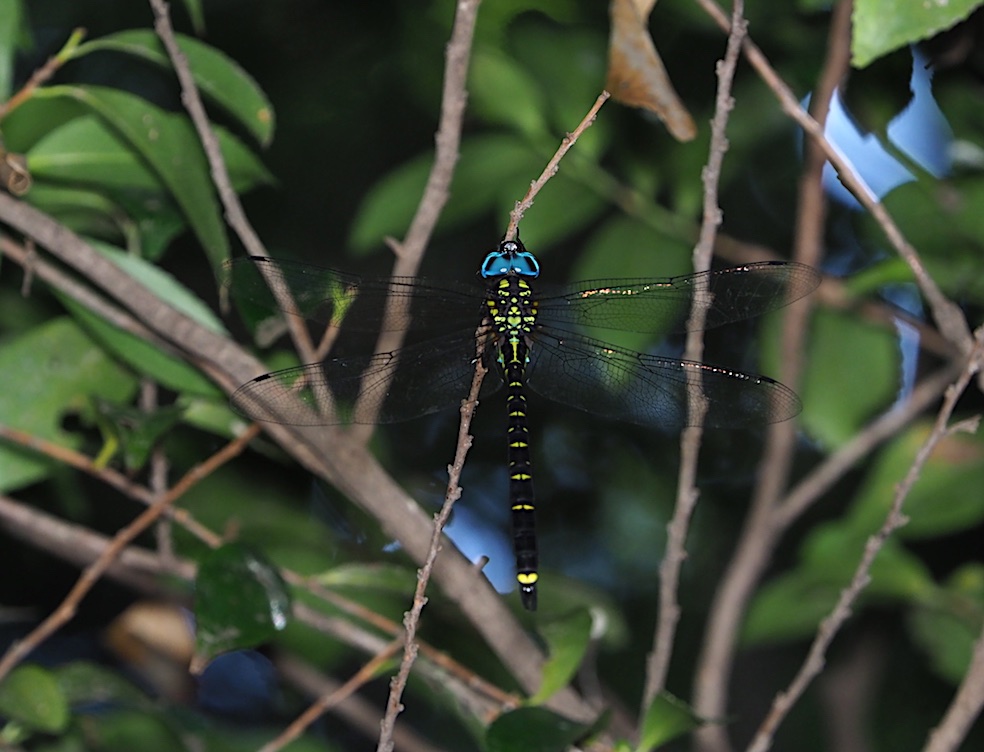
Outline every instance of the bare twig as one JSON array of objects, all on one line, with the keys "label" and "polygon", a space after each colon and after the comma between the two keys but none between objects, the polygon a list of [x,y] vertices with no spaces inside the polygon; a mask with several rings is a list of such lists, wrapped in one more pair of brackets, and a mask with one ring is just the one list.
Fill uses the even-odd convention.
[{"label": "bare twig", "polygon": [[894,531],[908,523],[902,512],[904,502],[936,446],[949,433],[948,424],[958,400],[971,380],[980,369],[984,345],[984,327],[976,333],[976,343],[958,380],[948,388],[932,430],[918,451],[902,482],[898,486],[890,509],[880,529],[867,540],[864,552],[848,587],[843,590],[831,614],[823,620],[807,657],[798,673],[787,689],[776,696],[769,713],[759,728],[749,748],[749,752],[764,752],[771,747],[775,731],[810,683],[823,669],[826,651],[843,624],[851,616],[851,607],[870,580],[870,570],[875,558]]},{"label": "bare twig", "polygon": [[6,102],[0,103],[0,120],[33,96],[35,90],[52,78],[59,69],[69,61],[85,37],[86,31],[81,28],[75,28],[61,50],[47,60],[45,64],[35,71],[21,89],[9,98]]},{"label": "bare twig", "polygon": [[608,91],[602,91],[591,108],[576,128],[563,139],[561,144],[538,178],[532,182],[530,188],[522,200],[518,202],[510,214],[510,220],[503,240],[515,240],[518,233],[518,225],[525,213],[532,205],[536,196],[543,187],[558,171],[560,162],[585,130],[592,125],[601,107],[611,96]]},{"label": "bare twig", "polygon": [[[800,107],[797,97],[769,63],[764,54],[750,39],[746,39],[744,49],[746,57],[778,99],[784,111],[803,128],[806,133],[821,149],[827,159],[836,170],[841,181],[883,229],[886,237],[911,269],[918,285],[926,298],[941,333],[962,352],[968,352],[973,343],[966,320],[959,308],[945,297],[927,271],[914,247],[910,244],[883,205],[854,170],[850,162],[825,138],[823,126]],[[713,0],[696,0],[725,32],[730,27],[728,18]]]},{"label": "bare twig", "polygon": [[975,643],[971,662],[958,690],[939,725],[933,730],[922,752],[956,752],[965,739],[967,734],[980,714],[984,703],[984,627]]},{"label": "bare twig", "polygon": [[[732,560],[712,607],[698,668],[695,690],[695,706],[699,712],[709,717],[722,717],[726,712],[728,685],[739,623],[752,589],[748,587],[742,594],[725,588],[756,582],[767,560],[764,552],[771,551],[781,531],[777,529],[772,518],[773,509],[787,482],[795,449],[795,422],[790,421],[769,426],[757,484],[747,522]],[[811,142],[800,183],[795,258],[802,263],[816,265],[819,259],[825,212],[821,178],[825,160],[821,151]],[[843,2],[838,6],[828,37],[828,50],[820,83],[810,103],[822,123],[835,88],[847,69],[846,49],[849,38],[850,4]],[[796,390],[803,369],[802,352],[811,305],[802,301],[786,310],[783,321],[781,381]],[[700,730],[698,737],[702,749],[722,751],[728,748],[725,726],[713,723]]]},{"label": "bare twig", "polygon": [[[696,484],[697,468],[703,430],[702,426],[707,406],[702,396],[691,400],[688,406],[690,427],[684,429],[681,438],[681,459],[678,477],[678,489],[673,516],[667,527],[667,545],[660,567],[659,609],[652,650],[647,663],[646,680],[641,717],[657,695],[664,690],[680,611],[677,595],[680,572],[686,556],[686,538],[690,520],[699,496]],[[717,192],[724,156],[728,149],[727,124],[734,102],[731,92],[736,67],[747,25],[743,15],[743,0],[735,0],[731,26],[724,58],[717,66],[718,87],[714,114],[711,125],[711,139],[708,161],[702,173],[704,188],[703,217],[698,241],[693,254],[694,269],[699,272],[710,268],[715,237],[722,218]],[[687,360],[699,362],[703,355],[703,329],[710,300],[705,296],[695,296],[692,303],[685,354]]]},{"label": "bare twig", "polygon": [[[249,255],[268,256],[268,252],[249,221],[233,187],[217,139],[209,121],[186,57],[178,45],[170,19],[168,4],[162,0],[150,0],[155,19],[155,30],[167,52],[181,87],[181,99],[192,121],[209,164],[211,177],[225,211],[226,220],[240,239]],[[303,322],[299,317],[287,315],[285,319],[293,341],[303,361],[312,363],[315,359],[315,347]],[[290,291],[280,285],[271,285],[271,290],[283,310],[296,310],[290,299]]]},{"label": "bare twig", "polygon": [[449,467],[449,479],[444,504],[435,518],[433,535],[427,557],[419,572],[411,611],[404,618],[405,629],[404,654],[398,674],[392,681],[385,715],[381,725],[381,732],[377,750],[381,752],[392,752],[396,718],[402,710],[401,698],[417,655],[416,633],[422,611],[426,603],[425,590],[440,549],[443,531],[449,519],[454,504],[461,494],[460,479],[467,454],[472,444],[470,426],[486,370],[482,364],[483,346],[476,332],[478,343],[475,374],[468,399],[461,406],[461,416],[456,454],[453,464]]},{"label": "bare twig", "polygon": [[378,653],[347,681],[331,693],[320,697],[289,725],[276,738],[262,747],[260,752],[276,752],[298,737],[313,723],[327,711],[353,695],[361,687],[375,678],[381,670],[393,657],[403,643],[401,638],[389,643],[386,648]]},{"label": "bare twig", "polygon": [[79,603],[98,581],[125,547],[163,515],[173,502],[199,481],[239,454],[260,431],[254,428],[236,438],[204,462],[194,467],[171,489],[157,498],[154,503],[115,536],[112,543],[95,562],[85,569],[75,585],[56,610],[27,636],[11,645],[0,661],[0,680],[36,647],[74,617]]},{"label": "bare twig", "polygon": [[[416,275],[428,243],[441,213],[450,195],[450,187],[458,157],[467,95],[466,85],[470,58],[480,0],[457,0],[451,38],[447,44],[440,117],[435,139],[435,157],[418,207],[402,242],[392,240],[388,243],[397,255],[392,274],[400,277]],[[405,330],[392,324],[405,316],[410,299],[404,296],[390,295],[387,299],[382,330],[376,344],[376,353],[395,352],[403,342]],[[354,440],[366,442],[372,431],[372,425],[356,425],[348,432]],[[355,409],[357,413],[370,414],[361,402]]]}]

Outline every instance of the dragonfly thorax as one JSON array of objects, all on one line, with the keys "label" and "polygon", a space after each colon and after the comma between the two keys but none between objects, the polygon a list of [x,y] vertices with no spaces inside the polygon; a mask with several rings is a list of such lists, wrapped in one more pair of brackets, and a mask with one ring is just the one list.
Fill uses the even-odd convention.
[{"label": "dragonfly thorax", "polygon": [[501,242],[496,250],[487,255],[481,266],[481,276],[486,279],[508,275],[535,278],[539,275],[540,270],[539,263],[535,256],[526,250],[520,240]]}]

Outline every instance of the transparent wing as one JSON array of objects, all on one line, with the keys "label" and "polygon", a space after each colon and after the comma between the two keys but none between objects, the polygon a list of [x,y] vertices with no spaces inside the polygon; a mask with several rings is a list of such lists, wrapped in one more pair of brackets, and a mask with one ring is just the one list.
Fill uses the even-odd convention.
[{"label": "transparent wing", "polygon": [[697,299],[709,301],[705,330],[761,315],[789,304],[813,291],[820,283],[822,275],[811,267],[793,262],[762,262],[674,277],[647,279],[589,280],[558,288],[538,287],[538,316],[542,322],[563,327],[577,325],[624,331],[675,333],[686,331],[692,300]]},{"label": "transparent wing", "polygon": [[[324,362],[291,368],[262,375],[242,385],[232,396],[230,401],[234,411],[254,420],[297,425],[326,425],[348,423],[389,423],[412,419],[458,405],[468,396],[475,371],[476,342],[473,329],[404,348],[396,352],[367,356],[329,359]],[[483,382],[481,396],[491,394],[503,384],[498,369],[491,367]],[[486,353],[487,363],[495,360],[492,351]]]},{"label": "transparent wing", "polygon": [[[485,290],[481,284],[408,277],[382,278],[362,277],[306,263],[252,256],[232,260],[224,265],[223,285],[232,290],[234,296],[269,310],[278,310],[325,323],[339,323],[358,331],[377,331],[382,326],[385,302],[389,293],[408,302],[408,312],[390,322],[393,329],[429,329],[439,332],[460,328],[465,317],[477,325],[482,319]],[[291,295],[274,295],[270,289]]]},{"label": "transparent wing", "polygon": [[708,407],[704,425],[711,427],[735,428],[740,427],[759,428],[767,424],[786,420],[801,412],[801,402],[790,389],[771,379],[705,364],[638,353],[576,335],[565,334],[562,338],[540,330],[533,338],[527,370],[527,383],[531,389],[548,398],[599,416],[665,430],[678,429],[691,424],[688,408],[690,401],[703,393]]}]

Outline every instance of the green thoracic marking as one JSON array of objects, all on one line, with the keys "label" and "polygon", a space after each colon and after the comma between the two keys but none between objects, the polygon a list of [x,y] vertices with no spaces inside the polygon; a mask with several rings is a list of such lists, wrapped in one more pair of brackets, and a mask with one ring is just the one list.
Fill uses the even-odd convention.
[{"label": "green thoracic marking", "polygon": [[[411,278],[367,278],[301,263],[256,257],[238,259],[227,266],[225,281],[236,300],[249,302],[248,312],[274,308],[375,337],[383,326],[426,335],[396,352],[337,358],[265,374],[242,385],[231,398],[233,409],[251,419],[302,425],[399,422],[459,405],[469,391],[475,371],[475,355],[479,344],[487,374],[480,397],[506,386],[508,472],[518,581],[523,605],[536,608],[537,556],[526,390],[602,417],[668,431],[692,424],[690,405],[701,396],[706,406],[704,426],[758,428],[797,415],[801,403],[789,389],[771,379],[721,367],[632,351],[589,337],[585,330],[654,332],[654,344],[666,334],[685,332],[692,303],[706,304],[705,328],[710,329],[773,311],[811,292],[822,279],[817,271],[796,263],[766,262],[669,278],[588,280],[565,285],[540,284],[538,261],[517,241],[505,241],[482,262],[483,287],[464,281]],[[383,315],[390,297],[404,302],[398,315]]]}]

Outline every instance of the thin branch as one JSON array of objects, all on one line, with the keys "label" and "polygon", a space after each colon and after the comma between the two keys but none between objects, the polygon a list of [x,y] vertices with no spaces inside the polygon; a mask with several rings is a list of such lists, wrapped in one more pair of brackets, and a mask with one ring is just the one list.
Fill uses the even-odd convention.
[{"label": "thin branch", "polygon": [[768,714],[759,728],[749,748],[749,752],[766,752],[772,745],[775,731],[815,677],[822,671],[828,647],[851,614],[851,608],[870,581],[870,571],[874,560],[894,531],[908,523],[908,519],[902,513],[904,502],[933,451],[942,439],[949,434],[948,423],[959,399],[972,379],[980,369],[984,346],[984,327],[976,332],[976,343],[958,380],[948,388],[932,430],[918,451],[902,482],[898,486],[889,511],[880,529],[868,539],[861,559],[848,587],[843,590],[832,612],[821,623],[806,660],[787,689],[777,695]]},{"label": "thin branch", "polygon": [[922,752],[956,752],[962,743],[984,707],[984,626],[975,643],[971,662],[958,690],[939,725],[933,729]]},{"label": "thin branch", "polygon": [[245,432],[202,463],[194,467],[173,487],[161,496],[132,522],[116,534],[111,545],[107,547],[96,561],[85,569],[73,588],[58,607],[25,638],[12,644],[0,661],[0,680],[35,648],[73,618],[80,602],[113,563],[125,547],[163,515],[173,502],[199,481],[239,454],[260,431],[255,428]]},{"label": "thin branch", "polygon": [[582,133],[593,124],[601,107],[611,96],[608,91],[602,91],[593,105],[574,131],[566,135],[561,144],[538,178],[532,182],[530,187],[523,199],[518,202],[510,214],[510,220],[503,240],[515,240],[518,234],[518,226],[526,211],[533,205],[535,197],[551,178],[558,172],[560,163],[566,154],[574,145]]},{"label": "thin branch", "polygon": [[[89,475],[121,493],[149,506],[159,497],[157,493],[131,480],[127,476],[111,467],[98,465],[90,458],[69,448],[5,425],[0,424],[0,438],[15,443]],[[203,542],[212,547],[216,547],[221,544],[221,538],[212,531],[197,521],[187,510],[179,508],[168,508],[165,512],[166,516],[177,521],[189,532]]]},{"label": "thin branch", "polygon": [[[713,604],[698,665],[695,692],[695,706],[698,712],[709,717],[722,717],[726,712],[729,680],[740,620],[752,591],[781,532],[772,519],[773,510],[787,482],[795,452],[796,423],[790,421],[769,426],[753,499],[744,530]],[[819,261],[825,213],[822,185],[823,153],[811,142],[800,181],[795,259],[814,267]],[[828,36],[828,49],[820,81],[811,103],[817,116],[823,121],[828,101],[847,69],[846,42],[849,38],[850,4],[842,2],[835,12]],[[780,380],[795,390],[802,374],[804,342],[811,309],[810,301],[802,301],[784,311],[781,350],[783,354]],[[725,726],[714,724],[699,730],[698,743],[702,749],[720,751],[729,748]],[[746,53],[751,42],[744,40]]]},{"label": "thin branch", "polygon": [[[265,257],[270,256],[248,219],[231,182],[217,138],[211,126],[197,86],[185,55],[179,47],[170,19],[168,4],[163,0],[149,0],[155,17],[155,30],[166,50],[180,84],[182,101],[195,128],[210,168],[211,177],[225,211],[226,220],[242,242],[248,254]],[[303,322],[299,317],[287,315],[285,319],[293,341],[303,361],[315,362],[315,347]],[[290,298],[290,291],[283,286],[270,284],[271,291],[283,310],[297,310]]]},{"label": "thin branch", "polygon": [[393,735],[396,719],[403,708],[401,699],[418,651],[416,636],[421,613],[426,603],[425,590],[441,547],[442,535],[455,502],[461,496],[460,478],[468,452],[472,444],[470,426],[477,404],[482,382],[487,372],[483,364],[483,344],[477,331],[476,338],[478,342],[475,373],[468,399],[461,406],[461,418],[455,459],[449,470],[449,479],[444,504],[435,519],[431,544],[425,561],[418,574],[412,609],[404,618],[405,629],[404,654],[398,674],[391,683],[386,712],[381,725],[381,731],[377,752],[392,752],[394,746]]},{"label": "thin branch", "polygon": [[393,657],[403,643],[401,638],[389,643],[384,650],[380,651],[346,682],[330,693],[320,697],[289,725],[273,740],[262,747],[260,752],[276,752],[297,738],[326,712],[350,697],[361,687],[373,680],[384,667]]},{"label": "thin branch", "polygon": [[[658,616],[652,651],[647,662],[646,681],[640,718],[645,718],[646,710],[658,694],[664,690],[680,613],[677,591],[681,569],[686,556],[686,540],[689,523],[699,496],[696,484],[698,462],[707,404],[702,394],[688,405],[690,427],[684,429],[681,436],[681,461],[678,476],[678,490],[672,518],[667,527],[667,546],[659,569],[660,583]],[[708,161],[702,172],[704,187],[703,219],[698,241],[693,254],[694,269],[699,272],[710,268],[715,238],[723,217],[718,201],[718,187],[723,160],[728,149],[727,124],[734,105],[732,86],[743,39],[747,26],[743,13],[743,0],[735,0],[725,56],[717,65],[718,87],[712,124]],[[698,362],[703,358],[703,331],[710,299],[705,296],[695,296],[692,303],[685,354],[687,360]]]},{"label": "thin branch", "polygon": [[[778,99],[784,111],[805,130],[808,136],[816,142],[837,172],[841,182],[872,216],[881,227],[887,238],[911,269],[921,291],[926,298],[934,318],[942,334],[962,352],[967,353],[973,345],[966,320],[959,308],[945,297],[927,271],[914,247],[910,244],[883,205],[855,171],[851,163],[824,135],[824,128],[801,107],[796,96],[769,63],[762,51],[749,38],[745,40],[744,50],[746,57]],[[696,0],[724,31],[729,29],[729,20],[714,0]]]},{"label": "thin branch", "polygon": [[[427,245],[450,194],[450,186],[458,159],[465,110],[467,102],[467,77],[480,0],[458,0],[450,39],[446,51],[440,118],[435,138],[435,155],[425,188],[403,242],[387,241],[397,257],[391,274],[395,277],[408,277],[417,275]],[[375,353],[389,353],[397,351],[403,343],[406,329],[393,323],[405,319],[410,300],[407,296],[391,295],[387,297],[382,328],[376,344]],[[353,426],[348,433],[354,441],[367,442],[373,430],[372,421],[368,419],[365,424]],[[366,415],[373,414],[361,398],[354,412]]]},{"label": "thin branch", "polygon": [[35,71],[21,89],[10,97],[6,102],[0,103],[0,121],[16,108],[31,98],[36,90],[52,78],[59,69],[71,60],[76,50],[85,38],[86,30],[81,28],[75,28],[61,50],[47,60],[45,64]]}]

